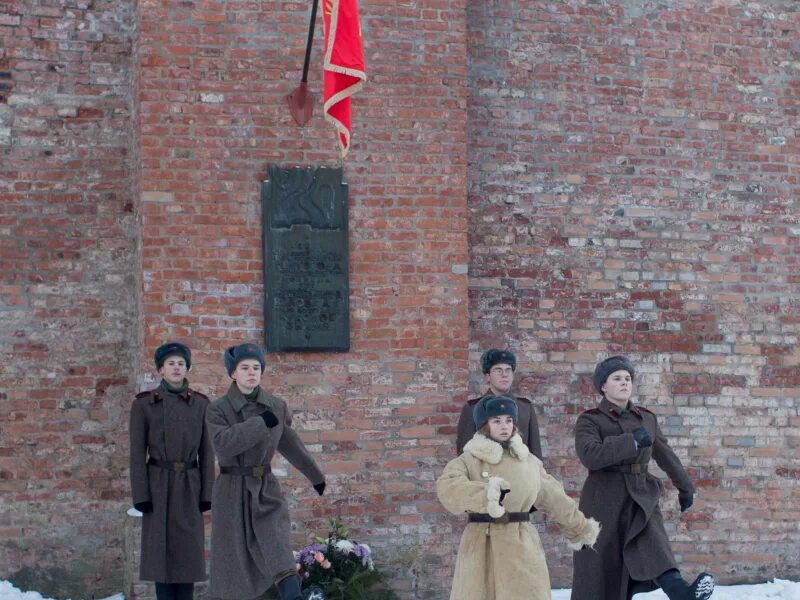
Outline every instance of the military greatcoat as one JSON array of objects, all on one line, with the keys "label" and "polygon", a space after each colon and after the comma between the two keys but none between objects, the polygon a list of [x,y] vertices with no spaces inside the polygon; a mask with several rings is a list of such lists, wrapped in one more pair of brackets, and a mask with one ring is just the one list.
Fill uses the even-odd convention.
[{"label": "military greatcoat", "polygon": [[[187,387],[182,392],[174,393],[162,382],[160,388],[138,394],[133,403],[130,414],[130,480],[134,505],[151,502],[154,510],[143,515],[141,542],[140,579],[163,583],[189,583],[206,580],[204,525],[200,505],[210,503],[214,477],[214,457],[204,419],[209,400],[206,396]],[[148,458],[163,461],[190,463],[196,460],[198,467],[179,470],[170,470],[148,463]]]},{"label": "military greatcoat", "polygon": [[[531,454],[518,435],[512,437],[508,449],[478,432],[466,446],[463,454],[449,462],[437,482],[437,494],[444,507],[455,515],[466,512],[486,513],[496,518],[506,512],[527,514],[534,504],[556,523],[570,541],[578,545],[594,543],[597,537],[598,524],[584,516],[556,479],[546,473],[541,461]],[[491,523],[468,522],[462,536],[456,561],[450,600],[550,600],[551,594],[549,577],[543,547],[536,529],[527,520],[523,522]],[[499,507],[499,491],[502,487],[510,490]]]},{"label": "military greatcoat", "polygon": [[[287,505],[278,481],[267,468],[263,476],[220,473],[213,487],[211,558],[209,593],[214,598],[246,600],[263,594],[274,582],[277,575],[294,570],[295,562],[290,545],[290,523]],[[275,452],[279,452],[315,485],[324,482],[324,476],[292,426],[292,415],[285,401],[260,389],[254,401],[245,400],[234,381],[225,395],[211,404],[207,412],[207,424],[220,467],[252,467],[270,464]],[[272,410],[279,422],[275,427],[268,427],[260,416],[266,409]]]},{"label": "military greatcoat", "polygon": [[[572,600],[628,600],[632,594],[657,589],[653,580],[668,570],[677,568],[658,504],[663,488],[662,482],[646,470],[651,457],[673,482],[681,497],[693,496],[694,488],[680,461],[668,444],[657,423],[656,415],[642,407],[629,403],[626,409],[621,409],[604,398],[597,408],[586,411],[579,416],[575,428],[575,444],[577,455],[589,472],[581,493],[579,506],[583,513],[600,521],[602,529],[595,548],[575,551]],[[644,426],[653,441],[652,446],[637,448],[632,431]]]}]

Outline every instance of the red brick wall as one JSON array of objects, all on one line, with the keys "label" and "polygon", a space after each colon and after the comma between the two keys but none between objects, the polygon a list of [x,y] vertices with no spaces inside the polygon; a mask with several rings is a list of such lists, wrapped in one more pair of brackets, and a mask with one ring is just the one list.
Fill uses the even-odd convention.
[{"label": "red brick wall", "polygon": [[[695,509],[679,521],[673,491],[665,500],[665,519],[687,571],[710,566],[726,581],[798,576],[798,460],[797,357],[798,141],[797,7],[787,0],[743,9],[698,2],[672,4],[629,2],[426,2],[362,2],[369,82],[354,102],[353,148],[343,167],[350,189],[351,353],[270,355],[266,384],[291,404],[300,430],[330,477],[329,490],[321,500],[292,471],[284,487],[292,498],[298,546],[323,530],[326,515],[342,514],[355,537],[372,544],[404,598],[440,599],[449,585],[461,522],[442,513],[432,483],[452,451],[452,423],[468,387],[477,392],[477,357],[486,345],[508,343],[520,354],[519,387],[541,407],[547,465],[576,494],[584,477],[571,445],[575,414],[595,402],[588,377],[596,360],[610,352],[628,352],[641,366],[639,398],[652,407],[701,488]],[[167,338],[185,339],[194,350],[193,383],[214,397],[227,387],[220,351],[239,340],[260,341],[263,332],[260,185],[269,165],[338,164],[334,134],[320,113],[302,130],[291,121],[284,98],[299,82],[309,3],[34,3],[17,0],[0,13],[0,344],[4,358],[0,373],[0,576],[53,595],[109,594],[122,588],[121,535],[127,496],[127,411],[136,388],[153,386],[152,350]],[[556,532],[543,535],[555,585],[570,585],[570,558]],[[319,98],[319,29],[310,85]]]},{"label": "red brick wall", "polygon": [[86,590],[111,593],[121,588],[121,501],[128,496],[124,449],[116,442],[127,428],[127,405],[135,387],[132,366],[138,351],[136,303],[135,222],[130,163],[132,97],[130,91],[132,10],[124,2],[30,2],[21,0],[3,3],[0,19],[0,349],[0,579],[12,578],[19,586],[62,597],[83,597]]},{"label": "red brick wall", "polygon": [[[325,497],[318,499],[307,481],[294,477],[283,487],[290,498],[298,548],[325,531],[325,517],[342,514],[354,537],[370,542],[380,562],[394,564],[396,587],[410,597],[439,599],[449,579],[456,525],[442,513],[433,491],[434,473],[451,453],[453,412],[464,398],[467,383],[466,62],[464,4],[428,1],[417,3],[361,3],[369,82],[354,99],[353,148],[343,167],[350,194],[351,351],[347,354],[268,354],[265,385],[288,401],[306,441],[321,463],[329,482]],[[230,381],[223,369],[222,349],[243,340],[261,342],[264,328],[260,186],[269,165],[337,165],[336,134],[322,117],[320,94],[321,30],[317,30],[314,67],[308,79],[318,99],[313,120],[304,128],[296,127],[284,100],[300,80],[310,3],[141,3],[139,15],[139,80],[141,188],[145,345],[147,352],[169,337],[188,340],[196,357],[191,378],[213,397],[224,393]],[[447,543],[440,547],[428,545],[430,537]]]},{"label": "red brick wall", "polygon": [[[468,4],[469,93],[470,324],[472,356],[489,344],[509,344],[521,355],[520,386],[543,410],[546,463],[577,494],[585,473],[574,457],[571,428],[578,412],[596,403],[589,376],[596,361],[610,353],[627,353],[639,364],[638,399],[653,408],[669,438],[700,488],[695,507],[679,520],[674,489],[662,503],[677,556],[689,572],[711,567],[723,581],[761,580],[771,576],[798,578],[800,438],[798,434],[798,252],[800,241],[798,112],[800,15],[796,2],[781,1],[745,7],[717,2],[658,3],[570,1]],[[555,585],[570,584],[571,559],[557,535],[544,537]]]}]

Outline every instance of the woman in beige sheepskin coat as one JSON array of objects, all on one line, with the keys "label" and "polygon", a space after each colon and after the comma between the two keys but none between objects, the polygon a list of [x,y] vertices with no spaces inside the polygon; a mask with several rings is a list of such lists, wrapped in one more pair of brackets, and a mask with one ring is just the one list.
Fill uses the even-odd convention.
[{"label": "woman in beige sheepskin coat", "polygon": [[[575,549],[594,544],[599,532],[599,524],[593,519],[586,518],[558,481],[546,472],[540,460],[531,454],[516,431],[516,404],[503,396],[486,396],[475,407],[476,434],[466,445],[462,454],[448,463],[437,482],[438,497],[445,508],[454,514],[479,513],[470,518],[494,519],[494,522],[469,522],[462,536],[458,552],[450,600],[550,600],[550,581],[543,548],[538,534],[525,515],[534,506],[557,524]],[[509,415],[507,433],[496,436],[492,423],[503,420],[503,415]],[[509,517],[521,521],[508,523]]]}]

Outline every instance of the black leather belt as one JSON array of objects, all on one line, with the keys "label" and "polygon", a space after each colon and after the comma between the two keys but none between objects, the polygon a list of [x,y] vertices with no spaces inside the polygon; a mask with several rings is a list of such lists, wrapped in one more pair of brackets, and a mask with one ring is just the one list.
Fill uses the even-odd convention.
[{"label": "black leather belt", "polygon": [[506,512],[501,517],[495,518],[487,513],[468,513],[469,522],[501,524],[523,522],[530,522],[530,512]]},{"label": "black leather belt", "polygon": [[161,460],[149,457],[147,463],[154,466],[167,470],[177,472],[184,471],[190,469],[198,469],[198,463],[196,459],[188,462],[178,461],[173,461]]},{"label": "black leather belt", "polygon": [[224,466],[220,467],[220,473],[224,474],[255,477],[262,478],[271,472],[271,468],[270,465],[258,465],[256,466],[248,466],[244,467],[232,466]]},{"label": "black leather belt", "polygon": [[648,468],[647,464],[634,463],[632,464],[627,464],[608,467],[600,470],[602,471],[611,472],[617,472],[639,474],[644,474],[648,473]]}]

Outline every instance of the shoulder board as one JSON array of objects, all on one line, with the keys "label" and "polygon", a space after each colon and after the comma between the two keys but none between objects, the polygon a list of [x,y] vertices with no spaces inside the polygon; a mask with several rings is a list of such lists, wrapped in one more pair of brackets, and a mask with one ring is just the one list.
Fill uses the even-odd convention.
[{"label": "shoulder board", "polygon": [[587,410],[580,414],[588,415],[589,414],[603,414],[601,410],[598,408],[593,408]]},{"label": "shoulder board", "polygon": [[209,397],[202,393],[198,391],[192,389],[190,390],[192,395],[192,396],[207,400],[209,400]]},{"label": "shoulder board", "polygon": [[518,396],[514,396],[514,399],[518,402],[526,403],[528,404],[532,404],[531,400],[525,397]]},{"label": "shoulder board", "polygon": [[473,406],[482,398],[478,397],[480,398],[469,399],[467,402],[468,405]]},{"label": "shoulder board", "polygon": [[161,400],[161,397],[156,388],[152,390],[144,391],[137,394],[135,398],[150,402],[151,404]]},{"label": "shoulder board", "polygon": [[637,408],[642,411],[645,412],[655,415],[652,411],[645,407],[640,405],[636,405]]}]

